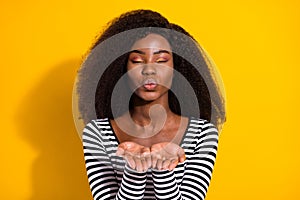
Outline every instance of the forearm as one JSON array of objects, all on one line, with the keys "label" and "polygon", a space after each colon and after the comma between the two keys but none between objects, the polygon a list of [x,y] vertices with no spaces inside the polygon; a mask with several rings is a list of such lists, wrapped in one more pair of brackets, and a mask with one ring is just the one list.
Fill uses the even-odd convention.
[{"label": "forearm", "polygon": [[205,121],[201,127],[200,131],[197,135],[198,140],[193,153],[188,156],[183,179],[180,189],[184,199],[203,200],[205,199],[211,179],[216,157],[218,144],[218,132],[214,125]]},{"label": "forearm", "polygon": [[146,172],[138,172],[132,169],[127,165],[125,165],[123,176],[120,188],[117,195],[117,200],[139,199],[143,199],[146,185]]},{"label": "forearm", "polygon": [[86,169],[90,187],[93,196],[95,200],[109,200],[138,199],[142,199],[145,189],[146,177],[146,173],[138,173],[132,170],[125,165],[125,169],[122,158],[119,157],[115,158],[120,160],[116,161],[118,170],[122,170],[122,178],[121,180],[117,178],[117,169],[115,169],[112,163],[111,158],[108,154],[104,145],[103,138],[100,134],[95,123],[91,122],[85,128],[83,132],[83,143],[84,157],[86,165]]},{"label": "forearm", "polygon": [[[197,142],[192,150],[190,149],[186,149],[187,153],[187,160],[183,163],[179,164],[173,171],[162,171],[154,170],[152,172],[155,191],[157,199],[171,199],[194,200],[204,200],[209,186],[215,161],[217,151],[218,139],[218,133],[216,128],[212,124],[208,123],[203,123],[199,132],[196,128],[194,134],[192,129],[190,134],[189,132],[189,137],[194,138]],[[176,175],[174,171],[174,170],[176,171]]]},{"label": "forearm", "polygon": [[86,161],[86,165],[87,173],[91,191],[95,200],[118,200],[139,199],[143,199],[145,189],[146,181],[146,172],[142,173],[136,172],[129,168],[126,164],[120,186],[118,183],[113,167],[109,163],[105,163],[105,161],[99,162],[92,157],[92,159],[86,153],[85,155]]},{"label": "forearm", "polygon": [[158,200],[163,199],[172,199],[177,200],[182,199],[180,191],[178,185],[176,181],[174,170],[171,171],[165,170],[160,171],[160,170],[153,169],[152,171],[152,175],[154,187],[155,195]]},{"label": "forearm", "polygon": [[176,169],[183,175],[178,178],[174,171],[162,170],[164,171],[152,170],[152,175],[154,187],[155,194],[156,198],[160,200],[164,199],[193,200],[204,200],[205,198],[210,181],[213,167],[213,160],[209,158],[199,158],[199,155],[193,155],[190,159],[181,164]]}]

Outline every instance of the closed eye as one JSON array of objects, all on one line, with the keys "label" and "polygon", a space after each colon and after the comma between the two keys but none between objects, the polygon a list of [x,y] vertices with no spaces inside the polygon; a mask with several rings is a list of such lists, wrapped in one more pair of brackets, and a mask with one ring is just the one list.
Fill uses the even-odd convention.
[{"label": "closed eye", "polygon": [[155,61],[158,63],[164,63],[168,62],[168,59],[160,58]]},{"label": "closed eye", "polygon": [[135,64],[142,63],[144,62],[142,61],[130,61]]}]

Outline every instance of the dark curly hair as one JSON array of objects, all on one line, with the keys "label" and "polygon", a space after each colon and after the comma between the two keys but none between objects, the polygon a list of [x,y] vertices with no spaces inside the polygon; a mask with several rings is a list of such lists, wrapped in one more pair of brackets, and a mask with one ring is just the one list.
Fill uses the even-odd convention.
[{"label": "dark curly hair", "polygon": [[[171,89],[169,91],[169,105],[171,110],[175,113],[180,115],[198,117],[205,119],[213,123],[219,128],[225,121],[225,106],[224,97],[213,73],[212,64],[202,48],[198,44],[189,33],[179,26],[170,22],[159,13],[149,10],[135,10],[123,14],[109,23],[103,33],[99,35],[89,51],[85,59],[79,72],[79,80],[77,84],[77,91],[79,95],[79,110],[85,123],[95,118],[108,118],[112,119],[131,108],[131,100],[128,105],[124,105],[124,100],[132,93],[125,84],[117,84],[121,86],[119,97],[112,102],[112,93],[118,82],[126,72],[126,66],[130,49],[134,42],[146,36],[151,33],[159,34],[168,40],[171,46],[173,53],[174,70],[180,73],[182,77],[178,76],[174,77]],[[122,33],[122,39],[117,40],[113,43],[106,43],[107,40],[112,38]],[[193,91],[187,88],[189,86],[183,84],[182,76],[188,81]],[[125,34],[131,30],[141,30],[133,34]],[[192,94],[197,97],[196,101],[190,98]],[[117,112],[112,113],[112,105],[116,108]],[[197,104],[200,111],[200,117],[196,108]],[[178,93],[183,98],[177,99]],[[118,49],[126,49],[125,53]],[[180,55],[176,53],[181,51]],[[100,73],[101,77],[97,77]],[[172,34],[175,32],[179,34]]]}]

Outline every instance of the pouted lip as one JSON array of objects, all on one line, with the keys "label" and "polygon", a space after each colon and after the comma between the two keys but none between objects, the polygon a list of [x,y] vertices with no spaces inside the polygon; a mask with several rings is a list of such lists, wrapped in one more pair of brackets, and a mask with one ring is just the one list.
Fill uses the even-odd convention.
[{"label": "pouted lip", "polygon": [[148,79],[147,79],[143,81],[143,87],[148,90],[154,90],[158,84],[156,80],[152,78]]}]

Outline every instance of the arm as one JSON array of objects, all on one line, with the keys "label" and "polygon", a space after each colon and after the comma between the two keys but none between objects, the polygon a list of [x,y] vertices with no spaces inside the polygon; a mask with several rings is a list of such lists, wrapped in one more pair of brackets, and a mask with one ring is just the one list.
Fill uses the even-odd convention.
[{"label": "arm", "polygon": [[171,199],[194,200],[204,200],[205,198],[210,181],[215,160],[216,156],[218,140],[218,133],[216,128],[212,124],[205,122],[202,126],[201,132],[198,133],[197,144],[194,151],[192,155],[189,155],[185,163],[186,165],[184,169],[183,165],[185,164],[181,164],[184,171],[183,179],[181,185],[177,184],[174,171],[169,171],[165,170],[163,171],[153,170],[152,172],[155,192],[157,199]]},{"label": "arm", "polygon": [[104,146],[104,139],[100,132],[100,130],[94,120],[88,124],[83,131],[83,143],[84,155],[86,166],[87,174],[92,194],[95,200],[110,200],[114,199],[118,200],[133,199],[141,199],[143,198],[146,182],[146,173],[138,173],[130,169],[126,164],[124,171],[120,187],[119,187],[114,169],[112,165],[109,157]]}]

